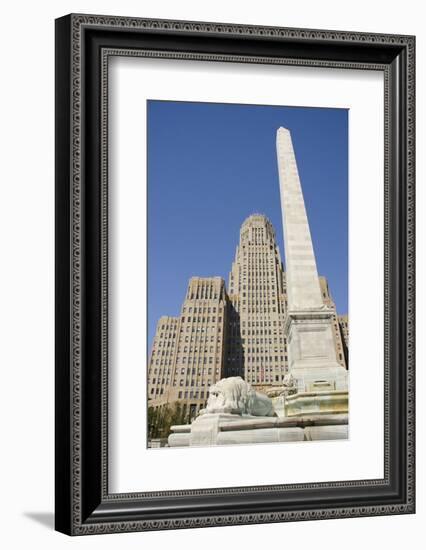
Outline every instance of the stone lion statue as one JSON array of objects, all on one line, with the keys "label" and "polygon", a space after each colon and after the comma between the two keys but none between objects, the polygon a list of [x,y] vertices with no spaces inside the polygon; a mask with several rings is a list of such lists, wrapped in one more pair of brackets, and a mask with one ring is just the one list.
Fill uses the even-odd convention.
[{"label": "stone lion statue", "polygon": [[261,416],[275,416],[271,399],[265,395],[257,392],[245,381],[240,377],[231,377],[222,379],[210,387],[208,400],[205,409],[200,410],[200,415],[210,413],[229,413],[242,415]]}]

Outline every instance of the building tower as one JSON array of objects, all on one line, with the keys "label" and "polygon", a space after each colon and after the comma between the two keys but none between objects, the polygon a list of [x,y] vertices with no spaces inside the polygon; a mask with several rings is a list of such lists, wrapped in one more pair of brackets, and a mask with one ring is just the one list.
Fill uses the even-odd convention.
[{"label": "building tower", "polygon": [[272,224],[263,214],[253,214],[247,218],[241,226],[240,237],[229,278],[229,300],[228,331],[226,345],[225,376],[241,376],[248,382],[258,389],[282,384],[286,371],[286,348],[284,334],[284,322],[286,306],[285,279],[283,267]]}]

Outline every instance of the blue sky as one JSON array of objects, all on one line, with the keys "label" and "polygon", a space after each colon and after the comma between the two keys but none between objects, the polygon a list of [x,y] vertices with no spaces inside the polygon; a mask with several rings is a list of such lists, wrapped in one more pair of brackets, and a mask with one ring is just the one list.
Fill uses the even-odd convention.
[{"label": "blue sky", "polygon": [[348,300],[348,110],[340,109],[201,103],[148,100],[147,105],[148,180],[148,345],[150,349],[160,315],[178,316],[190,276],[222,276],[227,282],[239,237],[240,226],[246,217],[255,212],[263,213],[270,219],[275,229],[283,263],[284,253],[275,142],[278,127],[283,126],[291,131],[315,252],[319,274],[326,276],[339,313],[346,313]]}]

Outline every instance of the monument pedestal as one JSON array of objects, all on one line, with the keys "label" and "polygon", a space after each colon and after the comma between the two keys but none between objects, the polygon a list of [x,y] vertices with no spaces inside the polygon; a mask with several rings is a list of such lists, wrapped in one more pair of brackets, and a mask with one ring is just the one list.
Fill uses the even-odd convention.
[{"label": "monument pedestal", "polygon": [[324,306],[322,308],[308,309],[293,311],[288,311],[285,325],[289,354],[289,369],[298,393],[323,392],[348,391],[348,372],[337,362],[333,331],[333,317],[334,311]]},{"label": "monument pedestal", "polygon": [[348,418],[346,414],[330,414],[287,417],[263,417],[233,414],[214,413],[201,415],[189,425],[172,426],[168,442],[168,447],[203,446],[211,446],[237,444],[272,443],[304,441],[323,440],[348,439]]},{"label": "monument pedestal", "polygon": [[284,408],[286,417],[319,415],[344,414],[348,414],[348,392],[345,390],[334,390],[336,391],[312,392],[308,392],[300,393],[289,396],[285,399]]}]

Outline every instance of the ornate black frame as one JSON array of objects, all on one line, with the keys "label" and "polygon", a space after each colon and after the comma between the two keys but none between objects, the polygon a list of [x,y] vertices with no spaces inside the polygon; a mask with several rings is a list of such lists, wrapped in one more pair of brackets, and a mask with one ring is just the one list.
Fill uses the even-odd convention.
[{"label": "ornate black frame", "polygon": [[[72,14],[56,20],[56,492],[56,529],[72,535],[363,516],[414,513],[414,269],[415,37],[407,36],[160,20]],[[385,79],[385,320],[385,474],[383,479],[324,483],[124,494],[109,494],[107,483],[107,196],[107,81],[108,59],[110,55],[122,55],[237,62],[289,64],[348,69],[371,69],[383,71]]]}]

